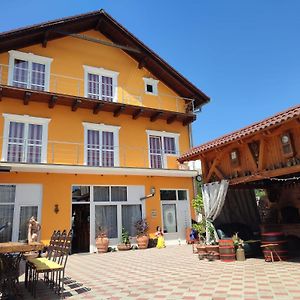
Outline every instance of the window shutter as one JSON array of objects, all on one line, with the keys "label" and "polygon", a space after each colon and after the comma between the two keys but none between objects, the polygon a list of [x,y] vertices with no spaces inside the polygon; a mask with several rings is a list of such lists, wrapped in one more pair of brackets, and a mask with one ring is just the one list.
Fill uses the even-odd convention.
[{"label": "window shutter", "polygon": [[176,154],[175,139],[176,138],[170,137],[164,137],[164,150],[165,154]]},{"label": "window shutter", "polygon": [[9,133],[8,144],[7,161],[10,162],[22,162],[23,160],[24,144],[24,131],[25,125],[24,123],[16,122],[10,122]]},{"label": "window shutter", "polygon": [[100,164],[100,144],[99,131],[95,130],[88,130],[87,133],[87,165],[90,166],[99,166]]},{"label": "window shutter", "polygon": [[39,163],[41,162],[42,144],[42,132],[43,126],[41,125],[33,124],[29,124],[28,132],[27,147],[27,162],[30,163]]},{"label": "window shutter", "polygon": [[113,167],[114,165],[114,136],[113,132],[109,132],[103,131],[102,134],[102,166],[107,167]]}]

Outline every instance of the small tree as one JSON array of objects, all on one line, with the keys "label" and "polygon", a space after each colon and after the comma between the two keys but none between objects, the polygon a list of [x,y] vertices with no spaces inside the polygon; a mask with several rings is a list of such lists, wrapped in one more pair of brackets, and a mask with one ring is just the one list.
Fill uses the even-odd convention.
[{"label": "small tree", "polygon": [[122,227],[122,243],[127,244],[125,245],[130,244],[129,234],[127,230],[126,231],[124,227]]}]

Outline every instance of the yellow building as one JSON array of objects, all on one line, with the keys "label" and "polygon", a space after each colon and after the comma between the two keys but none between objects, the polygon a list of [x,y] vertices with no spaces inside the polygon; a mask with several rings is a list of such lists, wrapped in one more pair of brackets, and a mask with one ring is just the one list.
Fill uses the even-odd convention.
[{"label": "yellow building", "polygon": [[26,239],[26,222],[31,215],[35,215],[42,224],[41,240],[48,241],[54,229],[74,229],[73,251],[95,251],[95,236],[100,225],[107,230],[112,246],[120,240],[122,227],[126,228],[131,236],[135,235],[134,224],[139,218],[146,217],[150,225],[150,231],[154,232],[157,225],[162,225],[168,242],[185,239],[185,228],[190,225],[191,214],[190,201],[194,195],[193,182],[195,171],[188,170],[177,163],[177,157],[190,148],[190,124],[196,119],[194,111],[208,102],[209,98],[106,13],[102,10],[62,19],[6,32],[0,34],[0,130],[1,134],[0,193],[0,226],[6,224],[6,228],[0,234],[0,241]]}]

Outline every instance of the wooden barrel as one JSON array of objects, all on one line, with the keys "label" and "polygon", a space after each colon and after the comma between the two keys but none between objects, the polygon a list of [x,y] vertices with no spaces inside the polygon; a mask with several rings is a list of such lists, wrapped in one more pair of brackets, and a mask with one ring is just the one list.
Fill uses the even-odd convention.
[{"label": "wooden barrel", "polygon": [[263,247],[263,251],[264,255],[266,261],[271,261],[271,252],[273,252],[273,257],[274,261],[278,261],[279,259],[276,253],[279,255],[282,260],[287,260],[288,256],[287,240],[286,239],[283,232],[266,232],[261,234],[261,242],[262,246],[272,244],[270,245],[275,244],[275,245],[268,247]]},{"label": "wooden barrel", "polygon": [[220,257],[221,261],[228,262],[236,261],[235,260],[235,250],[234,246],[233,241],[232,239],[221,239],[223,240],[219,240],[219,249]]}]

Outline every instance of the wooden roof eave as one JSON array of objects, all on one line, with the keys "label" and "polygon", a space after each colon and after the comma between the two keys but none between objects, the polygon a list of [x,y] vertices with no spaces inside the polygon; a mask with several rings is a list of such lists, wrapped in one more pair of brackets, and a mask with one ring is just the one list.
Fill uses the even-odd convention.
[{"label": "wooden roof eave", "polygon": [[32,102],[38,102],[47,103],[49,109],[53,109],[57,105],[62,105],[69,106],[74,113],[79,108],[90,109],[93,114],[102,113],[100,111],[111,112],[114,117],[118,117],[123,114],[132,116],[133,121],[141,117],[148,118],[152,122],[159,120],[165,120],[168,125],[175,121],[180,122],[185,126],[191,123],[196,119],[196,115],[191,113],[182,113],[171,111],[145,107],[125,104],[117,102],[110,102],[71,95],[62,94],[50,92],[27,89],[4,85],[0,85],[0,91],[2,101],[4,97],[22,100],[24,105],[28,105]]}]

